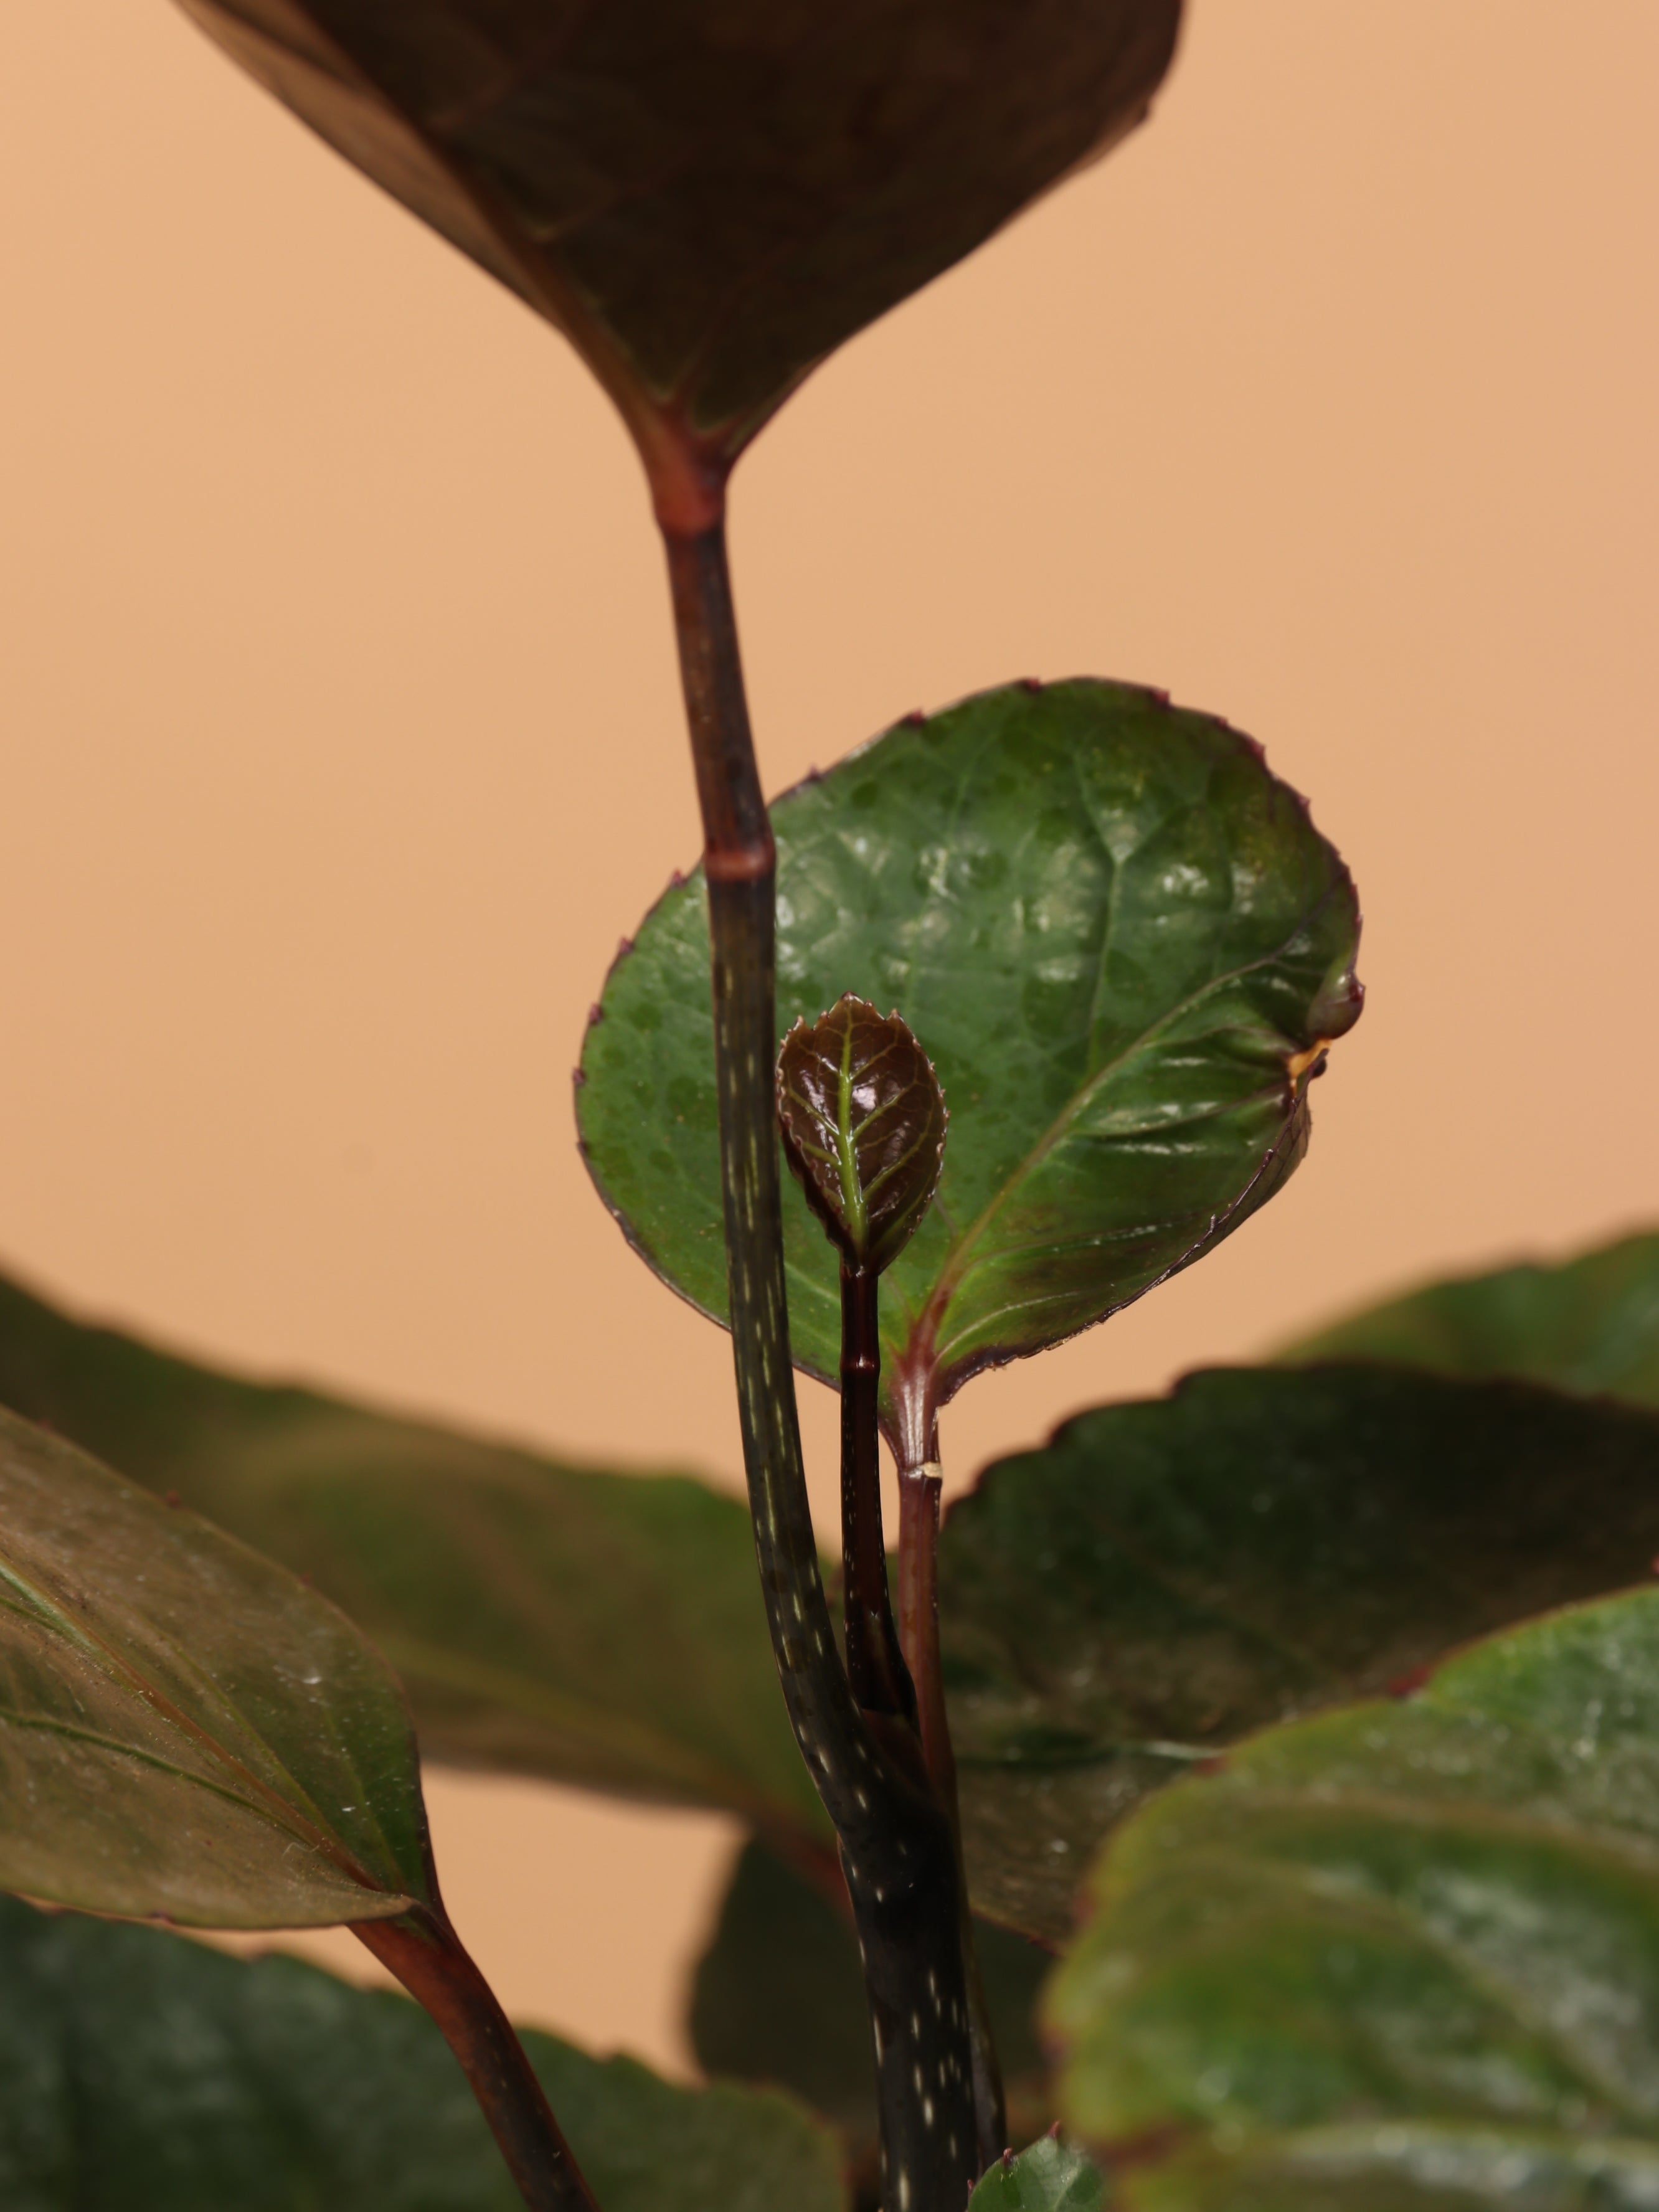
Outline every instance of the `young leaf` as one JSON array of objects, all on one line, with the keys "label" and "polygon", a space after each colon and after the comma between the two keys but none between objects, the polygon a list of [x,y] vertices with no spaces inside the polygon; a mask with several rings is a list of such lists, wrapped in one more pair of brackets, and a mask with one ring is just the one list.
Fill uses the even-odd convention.
[{"label": "young leaf", "polygon": [[969,2212],[1105,2212],[1107,2191],[1104,2174],[1084,2152],[1051,2135],[1043,2136],[1027,2149],[992,2166],[977,2185],[969,2201]]},{"label": "young leaf", "polygon": [[1024,204],[1141,120],[1173,52],[1180,0],[860,0],[830,9],[788,0],[182,0],[187,14],[237,61],[335,147],[564,331],[623,409],[663,490],[676,470],[719,473],[812,366],[847,337],[969,252]]},{"label": "young leaf", "polygon": [[1358,1313],[1288,1347],[1278,1356],[1283,1364],[1299,1365],[1328,1359],[1372,1358],[1463,1375],[1522,1376],[1589,1395],[1607,1395],[1659,1406],[1659,1233],[1633,1235],[1554,1266],[1527,1263],[1490,1273],[1443,1280]]},{"label": "young leaf", "polygon": [[879,1274],[888,1267],[915,1232],[937,1191],[949,1117],[935,1071],[904,1022],[848,994],[813,1024],[801,1018],[785,1034],[775,1081],[785,1156],[811,1208],[847,1261]]},{"label": "young leaf", "polygon": [[[1324,1048],[1358,1017],[1356,897],[1340,860],[1247,738],[1141,690],[1084,681],[995,690],[894,730],[777,803],[779,1022],[815,1018],[845,989],[897,1010],[933,1060],[951,1105],[951,1134],[936,1202],[888,1272],[883,1300],[884,1418],[890,1433],[924,1430],[932,1410],[981,1368],[1036,1351],[1100,1321],[1209,1249],[1279,1187],[1306,1146],[1308,1083]],[[610,976],[584,1050],[578,1112],[586,1154],[599,1188],[637,1249],[679,1293],[718,1319],[726,1313],[703,883],[698,875],[660,900]],[[801,1366],[833,1382],[841,1343],[838,1263],[803,1198],[786,1207],[791,1340]]]},{"label": "young leaf", "polygon": [[[877,2120],[869,2012],[857,1944],[848,1917],[819,1885],[752,1841],[739,1854],[709,1942],[694,1972],[688,2025],[697,2062],[707,2075],[773,2084],[793,2091],[842,2130],[854,2173],[875,2175]],[[975,1940],[1017,2141],[1036,2134],[1054,2118],[1045,2068],[1034,2024],[1038,1990],[1053,1956],[1001,1928],[981,1922]]]},{"label": "young leaf", "polygon": [[1652,2202],[1659,2158],[1659,1592],[1646,1590],[1554,1614],[1459,1654],[1416,1691],[1270,1730],[1143,1809],[1107,1850],[1092,1884],[1097,1915],[1049,1990],[1048,2022],[1068,2048],[1061,2094],[1069,2122],[1094,2143],[1135,2147],[1121,2185],[1127,2206],[1291,2207],[1297,2212],[1449,2212],[1451,2207],[1632,2207]]},{"label": "young leaf", "polygon": [[810,1845],[827,1832],[785,1718],[756,1585],[752,1539],[743,1505],[682,1476],[645,1477],[582,1470],[293,1389],[258,1386],[167,1356],[118,1333],[78,1324],[0,1279],[0,1400],[163,1492],[170,1489],[218,1524],[310,1578],[368,1632],[401,1673],[428,1755],[736,1812],[760,1829]]},{"label": "young leaf", "polygon": [[1659,1550],[1659,1416],[1528,1387],[1357,1368],[1214,1371],[1189,1378],[1167,1400],[1100,1408],[1066,1424],[1046,1449],[1000,1462],[945,1518],[939,1565],[944,1659],[972,1891],[978,1907],[1054,1942],[1070,1932],[1079,1883],[1102,1838],[1137,1802],[1269,1721],[1396,1686],[1451,1646],[1557,1605],[1646,1579]]},{"label": "young leaf", "polygon": [[0,1750],[7,1784],[0,1796],[0,1887],[113,1915],[164,1915],[185,1924],[250,1928],[324,1924],[398,1916],[434,1899],[415,1747],[398,1684],[378,1654],[340,1613],[286,1572],[197,1517],[116,1478],[64,1441],[0,1413]]},{"label": "young leaf", "polygon": [[[459,2069],[430,2021],[399,1994],[358,1990],[294,1959],[235,1960],[162,1932],[40,1911],[0,1898],[0,2194],[9,2212],[515,2212],[521,2202]],[[606,2212],[842,2212],[834,2140],[782,2098],[722,2087],[699,2092],[668,2084],[626,2057],[599,2062],[548,2035],[527,2029],[522,2039],[548,2095],[557,2106]]]}]

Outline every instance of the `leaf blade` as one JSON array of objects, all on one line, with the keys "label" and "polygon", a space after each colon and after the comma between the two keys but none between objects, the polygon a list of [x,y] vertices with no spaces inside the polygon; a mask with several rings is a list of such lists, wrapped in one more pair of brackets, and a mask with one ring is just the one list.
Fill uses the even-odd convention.
[{"label": "leaf blade", "polygon": [[1659,1420],[1644,1410],[1587,1403],[1534,1387],[1334,1366],[1309,1371],[1218,1370],[1188,1378],[1169,1399],[1098,1408],[1062,1426],[1047,1448],[997,1462],[945,1518],[939,1561],[943,1651],[972,1889],[978,1906],[1047,1941],[1065,1940],[1083,1870],[1104,1838],[1133,1808],[1267,1723],[1384,1689],[1474,1635],[1645,1577],[1659,1549]]},{"label": "leaf blade", "polygon": [[433,1888],[413,1741],[399,1686],[377,1653],[340,1613],[278,1568],[185,1510],[174,1510],[15,1416],[0,1413],[0,1741],[7,1786],[0,1795],[0,1886],[108,1913],[167,1915],[189,1925],[307,1925],[393,1916],[431,1899]]},{"label": "leaf blade", "polygon": [[[942,1402],[978,1369],[1039,1349],[1104,1317],[1211,1248],[1279,1185],[1306,1144],[1306,1088],[1323,1043],[1358,1018],[1357,908],[1346,870],[1248,738],[1143,691],[1085,680],[986,692],[927,720],[901,725],[773,806],[779,861],[779,1017],[810,1018],[844,991],[896,1008],[937,1067],[953,1117],[937,1201],[885,1278],[883,1323],[886,1423],[902,1425],[896,1392],[927,1388]],[[612,969],[584,1047],[577,1115],[589,1170],[635,1248],[678,1293],[717,1319],[726,1313],[702,884],[696,875],[660,900]],[[832,1382],[837,1372],[840,1304],[835,1267],[804,1200],[785,1206],[792,1342],[799,1365]]]},{"label": "leaf blade", "polygon": [[[1653,1745],[1659,1708],[1659,1594],[1648,1589],[1554,1613],[1455,1654],[1408,1698],[1372,1702],[1264,1731],[1208,1775],[1167,1793],[1127,1825],[1103,1856],[1093,1885],[1098,1915],[1050,1992],[1050,2023],[1069,2040],[1064,2101],[1092,2139],[1150,2142],[1152,2169],[1170,2154],[1173,2201],[1243,2206],[1263,2201],[1375,2206],[1640,2202],[1659,2155],[1659,1802]],[[1196,1917],[1182,1905],[1196,1879],[1209,1902]],[[1155,2172],[1129,2202],[1166,2200]]]}]

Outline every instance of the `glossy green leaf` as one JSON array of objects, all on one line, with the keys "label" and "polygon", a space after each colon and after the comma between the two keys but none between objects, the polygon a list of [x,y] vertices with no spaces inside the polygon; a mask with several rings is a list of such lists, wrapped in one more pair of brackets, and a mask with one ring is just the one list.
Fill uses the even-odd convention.
[{"label": "glossy green leaf", "polygon": [[[1659,1593],[1649,1589],[1546,1617],[1458,1654],[1409,1697],[1376,1700],[1266,1732],[1144,1809],[1111,1844],[1092,1882],[1097,1915],[1048,1992],[1048,2021],[1068,2047],[1061,2090],[1067,2118],[1091,2142],[1134,2153],[1121,2190],[1125,2204],[1416,2211],[1420,2206],[1512,2205],[1533,2212],[1652,2204],[1659,2195]],[[1161,2160],[1187,2153],[1185,2162],[1158,2179]]]},{"label": "glossy green leaf", "polygon": [[1024,204],[1110,144],[1141,118],[1173,52],[1180,0],[849,0],[829,11],[808,0],[182,0],[187,13],[234,58],[353,161],[565,331],[621,405],[651,459],[672,445],[717,468],[731,458],[812,366],[854,332],[977,246]]},{"label": "glossy green leaf", "polygon": [[1103,1407],[1065,1425],[1046,1449],[999,1462],[946,1516],[939,1557],[943,1650],[973,1894],[979,1907],[1054,1942],[1069,1933],[1079,1883],[1103,1835],[1142,1798],[1265,1723],[1384,1689],[1458,1644],[1559,1604],[1638,1582],[1659,1554],[1659,1416],[1519,1384],[1477,1382],[1360,1367],[1224,1370],[1192,1376],[1167,1400]]},{"label": "glossy green leaf", "polygon": [[[1263,1201],[1292,1170],[1307,1140],[1306,1087],[1325,1040],[1346,1031],[1358,1012],[1354,889],[1340,860],[1249,738],[1146,691],[1082,681],[988,691],[929,720],[902,724],[777,803],[780,1030],[852,991],[902,1014],[937,1067],[951,1115],[939,1198],[884,1281],[883,1330],[888,1427],[913,1429],[980,1368],[1038,1350],[1102,1319],[1207,1249]],[[641,1255],[685,1297],[718,1318],[726,1310],[704,890],[699,875],[665,895],[611,972],[584,1049],[578,1111],[586,1154],[599,1187]],[[799,1364],[828,1381],[838,1371],[838,1265],[802,1196],[791,1192],[785,1218],[792,1343]]]},{"label": "glossy green leaf", "polygon": [[1589,1395],[1608,1395],[1659,1406],[1659,1233],[1635,1234],[1559,1265],[1527,1264],[1437,1282],[1365,1310],[1296,1343],[1278,1355],[1283,1363],[1298,1364],[1327,1359],[1372,1358],[1462,1375],[1522,1376]]},{"label": "glossy green leaf", "polygon": [[[773,2084],[793,2092],[841,2129],[854,2172],[874,2179],[877,2119],[869,2014],[857,1944],[844,1909],[838,1909],[827,1882],[816,1882],[753,1842],[741,1852],[692,1984],[689,2023],[697,2062],[709,2076]],[[1053,1956],[1009,1931],[981,1921],[975,1934],[983,1984],[1008,2097],[1011,2128],[1019,2141],[1039,2131],[1054,2117],[1045,2066],[1034,2022],[1037,1993]]]},{"label": "glossy green leaf", "polygon": [[[37,1911],[0,1898],[0,2199],[8,2212],[510,2212],[521,2203],[459,2068],[431,2022],[399,1993],[360,1990],[294,1959],[235,1960],[165,1933]],[[605,2212],[839,2212],[842,2202],[833,2140],[783,2099],[723,2087],[701,2093],[672,2086],[625,2057],[599,2063],[550,2036],[527,2029],[521,2038]]]},{"label": "glossy green leaf", "polygon": [[1107,2192],[1105,2177],[1086,2154],[1052,2136],[1045,2136],[1025,2150],[995,2164],[981,2180],[969,2200],[969,2212],[1105,2212]]},{"label": "glossy green leaf", "polygon": [[901,1018],[885,1015],[849,994],[814,1023],[797,1022],[786,1034],[779,1055],[776,1081],[779,1121],[785,1156],[801,1190],[842,1257],[853,1265],[881,1273],[912,1237],[936,1194],[949,1119],[936,1073]]},{"label": "glossy green leaf", "polygon": [[820,1837],[822,1813],[787,1726],[765,1629],[746,1512],[741,1504],[681,1476],[636,1477],[574,1468],[293,1389],[254,1385],[168,1357],[117,1333],[76,1324],[15,1285],[0,1281],[0,1399],[194,1508],[312,1580],[374,1638],[403,1676],[427,1755],[738,1812],[763,1831]]},{"label": "glossy green leaf", "polygon": [[325,1924],[398,1915],[433,1896],[414,1741],[399,1686],[379,1654],[337,1609],[286,1571],[198,1518],[112,1474],[64,1440],[0,1412],[0,1887],[115,1915],[163,1914],[186,1924],[240,1927]]}]

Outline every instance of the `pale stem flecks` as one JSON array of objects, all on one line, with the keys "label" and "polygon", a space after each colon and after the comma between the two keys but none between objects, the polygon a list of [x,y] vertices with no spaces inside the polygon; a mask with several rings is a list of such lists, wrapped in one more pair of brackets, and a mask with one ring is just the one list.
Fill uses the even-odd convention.
[{"label": "pale stem flecks", "polygon": [[664,526],[684,692],[703,826],[731,1326],[745,1468],[763,1598],[789,1720],[836,1832],[863,1959],[872,2021],[886,2212],[961,2212],[979,2166],[957,1852],[951,1822],[933,1796],[908,1720],[860,1708],[838,1655],[819,1571],[802,1458],[787,1329],[775,1082],[775,850],[752,749],[721,523],[685,535]]}]

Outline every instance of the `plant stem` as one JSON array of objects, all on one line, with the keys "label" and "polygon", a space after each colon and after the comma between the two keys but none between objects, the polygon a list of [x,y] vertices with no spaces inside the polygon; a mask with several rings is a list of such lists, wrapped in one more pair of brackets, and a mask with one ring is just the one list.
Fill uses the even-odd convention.
[{"label": "plant stem", "polygon": [[775,1095],[775,851],[750,738],[721,522],[685,534],[664,526],[695,771],[703,819],[731,1328],[746,1474],[765,1608],[789,1719],[837,1835],[864,1961],[873,2027],[886,2212],[961,2212],[978,2167],[956,1850],[948,1818],[935,1802],[908,1723],[892,1716],[861,1712],[836,1651],[817,1559],[800,1445],[787,1328]]},{"label": "plant stem", "polygon": [[903,1718],[915,1728],[918,1719],[915,1694],[908,1677],[892,1614],[882,1520],[878,1411],[879,1377],[878,1278],[873,1271],[842,1262],[841,1274],[842,1325],[840,1369],[841,1393],[844,1630],[848,1679],[860,1707]]},{"label": "plant stem", "polygon": [[489,1986],[440,1911],[354,1923],[351,1930],[431,2014],[462,2067],[526,2206],[533,2212],[599,2212],[521,2045]]},{"label": "plant stem", "polygon": [[935,1796],[948,1814],[957,1860],[962,1911],[961,1940],[969,2007],[978,2153],[982,2166],[988,2166],[1006,2144],[1006,2115],[1002,2081],[975,1944],[962,1847],[957,1777],[944,1696],[939,1627],[937,1567],[942,1479],[939,1461],[900,1468],[900,1638],[908,1673],[915,1687],[924,1759]]}]

